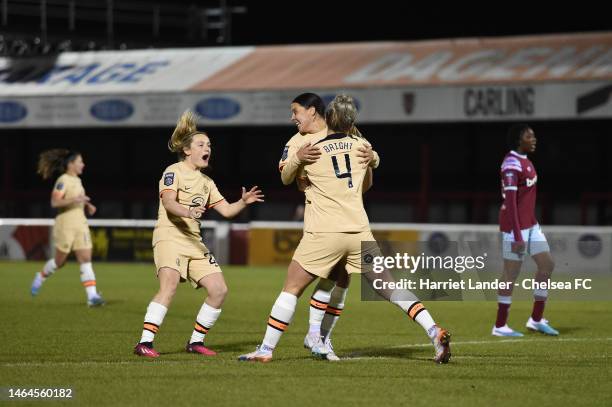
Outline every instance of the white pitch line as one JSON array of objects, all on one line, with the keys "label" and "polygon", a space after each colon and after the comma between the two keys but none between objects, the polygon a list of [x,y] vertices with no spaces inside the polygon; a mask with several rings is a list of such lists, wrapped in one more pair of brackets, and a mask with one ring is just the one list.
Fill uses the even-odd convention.
[{"label": "white pitch line", "polygon": [[[494,344],[505,343],[514,343],[519,344],[523,343],[544,342],[550,343],[563,342],[583,342],[606,341],[611,341],[612,337],[608,337],[606,338],[565,338],[525,339],[518,338],[510,339],[489,340],[473,341],[465,341],[451,342],[452,346],[471,345]],[[360,356],[352,357],[342,357],[341,360],[375,360],[392,359],[391,357],[379,356]],[[390,349],[431,347],[432,343],[421,343],[419,344],[407,344],[389,347]],[[478,358],[476,357],[463,356],[459,355],[453,358]]]},{"label": "white pitch line", "polygon": [[[30,367],[37,366],[41,367],[48,366],[69,366],[106,365],[110,366],[115,365],[146,365],[147,363],[168,365],[179,364],[183,365],[187,363],[199,363],[199,361],[161,361],[163,360],[153,361],[136,360],[132,361],[85,361],[63,362],[29,362],[1,363],[0,366],[5,367]],[[605,338],[558,338],[536,339],[523,339],[519,338],[511,339],[487,340],[477,341],[465,341],[451,342],[452,346],[489,344],[508,343],[514,343],[519,344],[523,343],[544,342],[550,343],[563,342],[581,342],[612,341],[612,336]],[[380,356],[357,356],[355,357],[343,357],[342,360],[364,360],[391,359],[390,357]],[[430,347],[432,343],[421,343],[419,344],[407,344],[390,347],[392,349],[407,348]]]},{"label": "white pitch line", "polygon": [[[604,338],[555,338],[551,337],[543,339],[528,338],[524,339],[519,337],[520,338],[508,339],[489,340],[473,341],[451,341],[452,346],[463,345],[475,345],[486,344],[509,343],[517,343],[517,344],[529,342],[545,342],[549,343],[564,342],[581,342],[604,341],[611,341],[612,337]],[[394,346],[391,348],[429,347],[433,345],[430,343],[422,343],[420,344],[409,344]]]}]

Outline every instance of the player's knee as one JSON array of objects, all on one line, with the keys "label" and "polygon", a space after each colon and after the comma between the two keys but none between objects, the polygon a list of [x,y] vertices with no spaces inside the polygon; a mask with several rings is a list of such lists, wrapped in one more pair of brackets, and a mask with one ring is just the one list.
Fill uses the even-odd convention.
[{"label": "player's knee", "polygon": [[160,289],[158,293],[159,296],[163,298],[169,302],[171,301],[176,293],[177,287],[177,285],[169,284],[164,284],[164,285],[160,287]]},{"label": "player's knee", "polygon": [[518,274],[520,273],[516,273],[505,271],[502,275],[502,281],[514,283],[512,282],[515,282],[518,277]]},{"label": "player's knee", "polygon": [[208,294],[218,300],[223,301],[228,293],[228,289],[227,285],[223,282],[220,282],[213,285],[208,288]]},{"label": "player's knee", "polygon": [[540,264],[538,268],[538,273],[541,275],[545,277],[549,277],[551,276],[554,269],[555,265],[554,261],[551,259],[549,259]]},{"label": "player's knee", "polygon": [[161,290],[155,298],[159,301],[155,301],[167,306],[172,302],[175,292],[162,291]]}]

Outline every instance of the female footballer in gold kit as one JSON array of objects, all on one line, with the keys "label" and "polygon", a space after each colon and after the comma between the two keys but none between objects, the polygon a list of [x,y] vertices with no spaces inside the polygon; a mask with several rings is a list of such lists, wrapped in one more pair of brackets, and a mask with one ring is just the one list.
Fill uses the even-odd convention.
[{"label": "female footballer in gold kit", "polygon": [[186,346],[186,352],[215,356],[215,352],[204,346],[204,338],[219,317],[227,291],[227,287],[220,268],[212,254],[203,243],[200,231],[200,219],[205,210],[213,208],[226,218],[234,217],[250,204],[263,201],[263,195],[256,185],[247,192],[243,186],[241,199],[231,204],[224,199],[213,180],[201,172],[208,167],[211,154],[211,143],[207,134],[197,130],[197,115],[187,110],[180,118],[168,144],[170,151],[177,153],[179,158],[178,162],[166,168],[159,182],[160,204],[158,214],[158,220],[153,233],[153,247],[155,264],[160,287],[147,309],[141,339],[134,349],[135,354],[145,357],[156,358],[160,354],[153,348],[153,340],[161,325],[178,286],[179,282],[189,281],[194,288],[205,287],[208,294],[196,318],[191,337]]},{"label": "female footballer in gold kit", "polygon": [[104,305],[104,301],[97,291],[95,274],[91,263],[92,249],[92,244],[85,211],[91,217],[96,211],[96,207],[90,203],[90,198],[86,195],[80,177],[85,166],[82,156],[79,152],[65,149],[51,149],[40,154],[37,173],[44,179],[48,179],[57,173],[61,174],[55,182],[51,196],[51,206],[58,210],[53,229],[53,238],[55,249],[55,256],[47,261],[41,272],[37,273],[31,286],[32,297],[38,295],[43,284],[54,272],[65,264],[70,252],[74,252],[76,258],[80,265],[80,271],[81,281],[86,290],[88,306],[93,307]]}]

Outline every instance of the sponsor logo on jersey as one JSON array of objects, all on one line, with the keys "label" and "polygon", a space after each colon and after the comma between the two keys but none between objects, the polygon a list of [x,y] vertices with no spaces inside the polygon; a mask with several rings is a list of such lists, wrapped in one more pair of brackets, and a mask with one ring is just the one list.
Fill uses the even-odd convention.
[{"label": "sponsor logo on jersey", "polygon": [[192,200],[193,205],[194,203],[194,206],[204,206],[204,197],[200,195],[197,195],[199,196],[195,196]]},{"label": "sponsor logo on jersey", "polygon": [[537,182],[537,176],[536,176],[532,178],[527,178],[526,181],[526,186],[529,187],[530,187],[536,184]]},{"label": "sponsor logo on jersey", "polygon": [[62,190],[64,188],[64,184],[65,183],[61,182],[57,184],[56,189],[57,190]]}]

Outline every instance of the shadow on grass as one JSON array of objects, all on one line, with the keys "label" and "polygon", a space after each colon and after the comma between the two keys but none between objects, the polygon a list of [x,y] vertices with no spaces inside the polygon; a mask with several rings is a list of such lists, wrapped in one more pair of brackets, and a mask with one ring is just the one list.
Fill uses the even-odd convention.
[{"label": "shadow on grass", "polygon": [[[554,326],[559,332],[559,337],[563,337],[563,335],[577,333],[586,331],[584,327],[578,327],[574,326],[572,327],[564,326],[558,327],[560,326]],[[545,338],[549,337],[550,338],[554,338],[554,336],[550,336],[542,333],[526,329],[525,331],[526,337],[536,338],[539,337]]]},{"label": "shadow on grass", "polygon": [[343,350],[338,350],[337,353],[340,358],[346,358],[350,359],[361,358],[392,358],[403,359],[424,360],[428,358],[424,356],[427,353],[422,350],[424,349],[398,348],[386,348],[369,347],[365,348],[355,348]]},{"label": "shadow on grass", "polygon": [[[237,353],[255,350],[255,346],[259,343],[256,341],[241,341],[243,342],[222,343],[211,346],[211,350],[213,350],[218,353],[230,353],[234,352]],[[160,352],[160,355],[168,355],[185,354],[186,352],[184,346],[179,349],[174,351],[164,352]]]}]

